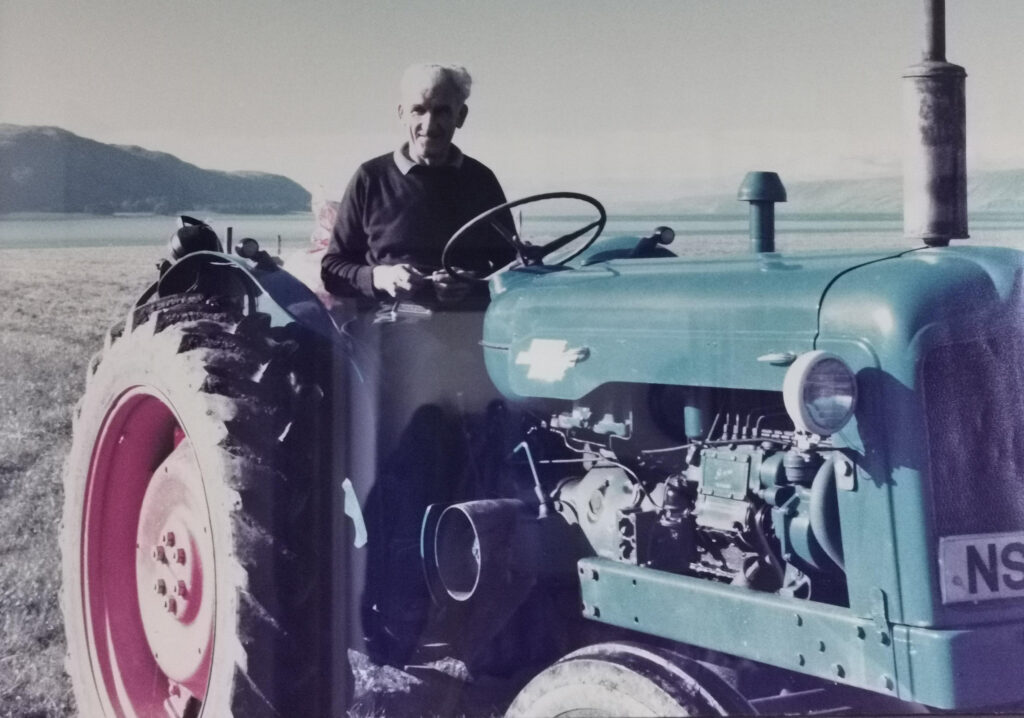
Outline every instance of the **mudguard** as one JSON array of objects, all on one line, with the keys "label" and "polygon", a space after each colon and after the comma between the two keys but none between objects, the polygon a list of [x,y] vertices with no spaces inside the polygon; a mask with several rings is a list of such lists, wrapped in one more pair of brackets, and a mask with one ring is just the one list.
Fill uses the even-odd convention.
[{"label": "mudguard", "polygon": [[255,310],[271,317],[271,326],[285,326],[294,322],[326,338],[337,337],[339,330],[325,307],[310,289],[264,254],[254,260],[219,252],[202,251],[189,254],[168,267],[156,282],[148,288],[134,306],[139,307],[157,298],[194,291],[223,296],[246,296]]}]

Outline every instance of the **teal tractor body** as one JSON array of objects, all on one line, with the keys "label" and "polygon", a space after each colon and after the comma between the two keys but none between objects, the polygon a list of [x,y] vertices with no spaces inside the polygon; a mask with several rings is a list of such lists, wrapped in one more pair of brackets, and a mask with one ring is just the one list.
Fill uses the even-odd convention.
[{"label": "teal tractor body", "polygon": [[[1024,390],[1022,311],[1023,252],[1005,248],[967,247],[794,255],[766,252],[716,259],[680,258],[667,249],[636,257],[637,237],[607,238],[564,265],[515,266],[492,277],[482,336],[455,336],[485,364],[491,387],[466,391],[504,399],[540,419],[532,433],[557,437],[556,446],[525,434],[515,461],[528,463],[536,482],[533,492],[431,507],[424,522],[421,548],[434,598],[486,638],[553,578],[575,584],[569,609],[590,623],[628,631],[637,640],[667,641],[906,701],[955,710],[1007,704],[1024,699],[1016,674],[1024,655],[1024,505],[1017,469],[1024,457],[1016,406]],[[178,261],[154,290],[169,295],[208,283],[222,293],[246,293],[274,327],[296,325],[333,346],[333,474],[336,479],[374,471],[373,445],[396,406],[371,408],[375,398],[359,400],[350,374],[364,371],[314,295],[273,264],[200,251]],[[336,609],[352,612],[367,559],[344,547],[365,496],[351,493],[333,545],[348,567]],[[423,397],[411,390],[399,412],[405,421]]]},{"label": "teal tractor body", "polygon": [[[586,538],[576,571],[587,619],[932,706],[961,709],[1024,699],[1018,672],[1024,657],[1024,510],[1019,471],[1024,451],[1018,416],[1024,381],[1021,284],[1024,254],[1012,249],[968,247],[796,256],[764,252],[730,259],[691,260],[674,257],[589,259],[601,253],[601,244],[568,269],[519,268],[494,278],[482,345],[489,376],[507,398],[546,407],[546,430],[560,434],[587,471],[572,467],[551,494],[556,516]],[[823,410],[814,426],[815,402],[832,400],[851,410],[845,420]],[[827,357],[824,367],[793,377],[805,356]],[[809,423],[784,395],[792,390],[812,415]],[[546,562],[543,546],[533,560]]]},{"label": "teal tractor body", "polygon": [[[180,715],[339,715],[348,710],[504,711],[513,717],[599,708],[622,714],[792,712],[849,707],[882,713],[909,710],[907,702],[960,711],[1024,702],[1018,667],[1024,660],[1024,441],[1017,414],[1024,387],[1023,252],[1010,248],[950,247],[793,255],[764,250],[714,260],[677,257],[670,230],[660,227],[651,237],[612,237],[579,252],[566,242],[562,261],[541,262],[537,247],[489,278],[485,312],[391,309],[360,317],[333,309],[251,242],[237,255],[204,245],[173,256],[92,365],[66,482],[65,584],[90,590],[65,594],[72,673],[80,703],[98,715],[149,714],[167,704]],[[383,679],[369,660],[381,636],[400,636],[419,581],[434,606],[404,646],[416,665],[398,662]],[[465,702],[474,691],[446,677],[438,694],[407,694],[448,657],[505,682],[486,704]],[[458,474],[449,454],[451,409],[470,448]],[[452,498],[412,497],[437,460],[434,482]],[[133,579],[141,612],[122,600],[126,577]],[[397,693],[380,705],[366,702],[386,685]],[[394,467],[411,437],[417,449]]]}]

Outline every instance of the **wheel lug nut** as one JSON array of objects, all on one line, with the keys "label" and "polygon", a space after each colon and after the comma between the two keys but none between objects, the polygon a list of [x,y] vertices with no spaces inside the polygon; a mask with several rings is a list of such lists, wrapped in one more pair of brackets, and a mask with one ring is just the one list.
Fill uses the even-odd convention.
[{"label": "wheel lug nut", "polygon": [[182,564],[186,564],[186,554],[184,549],[180,548],[176,552],[176,557],[177,563]]},{"label": "wheel lug nut", "polygon": [[175,536],[172,531],[168,531],[162,535],[161,538],[162,543],[169,547],[173,547],[175,544]]},{"label": "wheel lug nut", "polygon": [[167,611],[172,614],[176,614],[177,607],[176,602],[174,598],[167,598],[164,602],[164,606]]},{"label": "wheel lug nut", "polygon": [[173,593],[183,599],[187,597],[188,593],[187,588],[184,581],[178,580],[176,584],[173,589]]},{"label": "wheel lug nut", "polygon": [[153,548],[152,554],[152,558],[156,561],[164,564],[167,560],[166,554],[163,546],[158,546]]},{"label": "wheel lug nut", "polygon": [[166,592],[166,582],[162,579],[157,579],[154,585],[154,591],[158,594],[163,596]]}]

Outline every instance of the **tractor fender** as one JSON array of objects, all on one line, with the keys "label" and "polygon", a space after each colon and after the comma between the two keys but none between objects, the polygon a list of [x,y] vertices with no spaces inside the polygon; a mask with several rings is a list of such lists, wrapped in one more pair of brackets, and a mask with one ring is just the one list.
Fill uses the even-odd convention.
[{"label": "tractor fender", "polygon": [[200,251],[188,254],[164,270],[158,280],[140,297],[135,306],[140,307],[156,299],[178,294],[197,291],[210,296],[243,296],[248,298],[252,309],[269,317],[272,326],[284,326],[297,323],[326,338],[338,337],[338,328],[325,307],[312,291],[296,278],[279,266],[267,254],[252,261],[238,256],[212,251]]}]

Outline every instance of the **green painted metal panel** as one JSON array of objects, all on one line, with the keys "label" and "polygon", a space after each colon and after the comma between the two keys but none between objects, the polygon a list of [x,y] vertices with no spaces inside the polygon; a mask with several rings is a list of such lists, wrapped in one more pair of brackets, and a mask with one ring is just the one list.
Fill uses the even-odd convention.
[{"label": "green painted metal panel", "polygon": [[872,612],[866,617],[847,609],[633,566],[601,558],[587,558],[578,562],[584,615],[596,621],[730,654],[911,701],[944,708],[969,708],[1024,700],[1024,683],[1019,680],[1019,668],[1024,660],[1024,620],[961,630],[939,630],[893,625],[887,619],[884,593],[875,589]]},{"label": "green painted metal panel", "polygon": [[894,627],[894,639],[898,653],[904,655],[907,694],[913,700],[942,708],[966,709],[1024,700],[1024,683],[1021,679],[1021,667],[1024,663],[1024,622],[1018,622],[978,626],[963,630],[936,630],[903,626]]},{"label": "green painted metal panel", "polygon": [[[563,272],[509,271],[492,283],[492,302],[487,313],[484,341],[488,370],[497,387],[506,395],[575,399],[608,382],[660,383],[757,389],[779,389],[786,368],[757,361],[760,355],[788,351],[799,353],[812,349],[818,326],[819,301],[828,284],[842,271],[888,255],[875,253],[788,256],[768,253],[726,259],[697,261],[679,258],[617,259]],[[586,348],[588,356],[552,380],[531,376],[530,356],[535,340],[564,340],[568,349]]]},{"label": "green painted metal panel", "polygon": [[899,695],[891,635],[883,618],[859,617],[848,609],[750,590],[597,558],[580,560],[579,565],[584,615],[598,621],[694,645],[892,695]]},{"label": "green painted metal panel", "polygon": [[[933,518],[934,495],[928,443],[942,438],[929,437],[921,377],[922,363],[934,348],[1019,330],[1022,316],[1021,278],[1024,273],[1024,253],[1013,249],[974,247],[913,250],[896,259],[866,265],[837,278],[822,301],[818,346],[848,356],[843,346],[858,343],[870,347],[878,367],[856,369],[861,397],[857,414],[859,469],[871,476],[871,483],[859,482],[856,496],[840,496],[843,543],[855,549],[846,553],[853,606],[867,586],[882,586],[890,597],[892,618],[907,624],[948,628],[1024,617],[1024,600],[1008,600],[985,605],[941,605],[937,553],[938,539]],[[964,492],[969,491],[969,481],[988,481],[989,476],[964,477]],[[980,402],[1007,400],[1003,397],[978,397]]]}]

